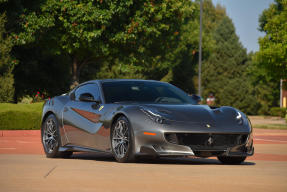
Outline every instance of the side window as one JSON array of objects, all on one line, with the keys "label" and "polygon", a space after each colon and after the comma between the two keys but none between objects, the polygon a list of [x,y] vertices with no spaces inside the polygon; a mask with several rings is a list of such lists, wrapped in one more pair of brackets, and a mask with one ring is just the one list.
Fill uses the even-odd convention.
[{"label": "side window", "polygon": [[81,86],[78,88],[77,89],[75,92],[75,100],[78,101],[79,101],[79,98],[81,94],[86,93],[91,93],[89,94],[93,95],[94,99],[98,100],[100,99],[100,95],[98,87],[96,84],[86,84],[82,86]]}]

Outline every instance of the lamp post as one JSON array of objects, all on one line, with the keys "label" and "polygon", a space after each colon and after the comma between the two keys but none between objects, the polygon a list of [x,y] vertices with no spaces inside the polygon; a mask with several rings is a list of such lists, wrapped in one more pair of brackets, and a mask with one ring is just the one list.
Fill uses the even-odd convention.
[{"label": "lamp post", "polygon": [[199,40],[199,64],[198,68],[199,66],[198,71],[198,95],[201,96],[201,72],[202,56],[202,16],[203,8],[203,4],[202,0],[200,0],[200,25]]},{"label": "lamp post", "polygon": [[280,108],[284,107],[283,106],[283,94],[282,96],[283,93],[282,88],[283,84],[283,80],[281,78],[280,81]]}]

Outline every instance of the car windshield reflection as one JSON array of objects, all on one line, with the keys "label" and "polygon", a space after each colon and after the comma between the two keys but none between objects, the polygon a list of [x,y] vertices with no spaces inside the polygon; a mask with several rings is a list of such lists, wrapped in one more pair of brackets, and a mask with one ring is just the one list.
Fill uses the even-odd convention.
[{"label": "car windshield reflection", "polygon": [[117,81],[115,82],[106,82],[102,83],[103,90],[106,103],[146,103],[169,104],[192,104],[191,98],[183,91],[176,87],[166,83],[160,82],[153,82],[145,81],[147,82],[129,81]]}]

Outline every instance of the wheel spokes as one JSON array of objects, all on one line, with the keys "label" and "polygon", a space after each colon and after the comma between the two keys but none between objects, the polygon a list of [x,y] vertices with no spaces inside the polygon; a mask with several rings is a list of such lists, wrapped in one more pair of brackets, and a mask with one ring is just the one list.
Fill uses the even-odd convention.
[{"label": "wheel spokes", "polygon": [[53,119],[49,119],[46,123],[43,132],[44,130],[43,137],[43,141],[46,151],[50,153],[53,151],[58,144],[57,139],[57,135],[56,124]]},{"label": "wheel spokes", "polygon": [[119,121],[118,121],[113,131],[112,140],[112,146],[115,153],[118,158],[122,158],[127,153],[129,142],[129,138],[128,127],[125,121],[121,120]]}]

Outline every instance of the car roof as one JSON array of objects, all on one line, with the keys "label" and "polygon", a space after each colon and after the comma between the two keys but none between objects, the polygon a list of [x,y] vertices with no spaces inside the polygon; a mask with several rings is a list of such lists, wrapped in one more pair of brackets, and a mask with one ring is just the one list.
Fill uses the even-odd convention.
[{"label": "car roof", "polygon": [[124,81],[129,82],[127,81],[131,81],[135,82],[133,81],[146,82],[159,82],[161,81],[151,80],[135,79],[101,79],[97,80],[93,80],[85,82],[86,83],[94,83],[98,82],[102,83],[109,82],[120,82]]}]

